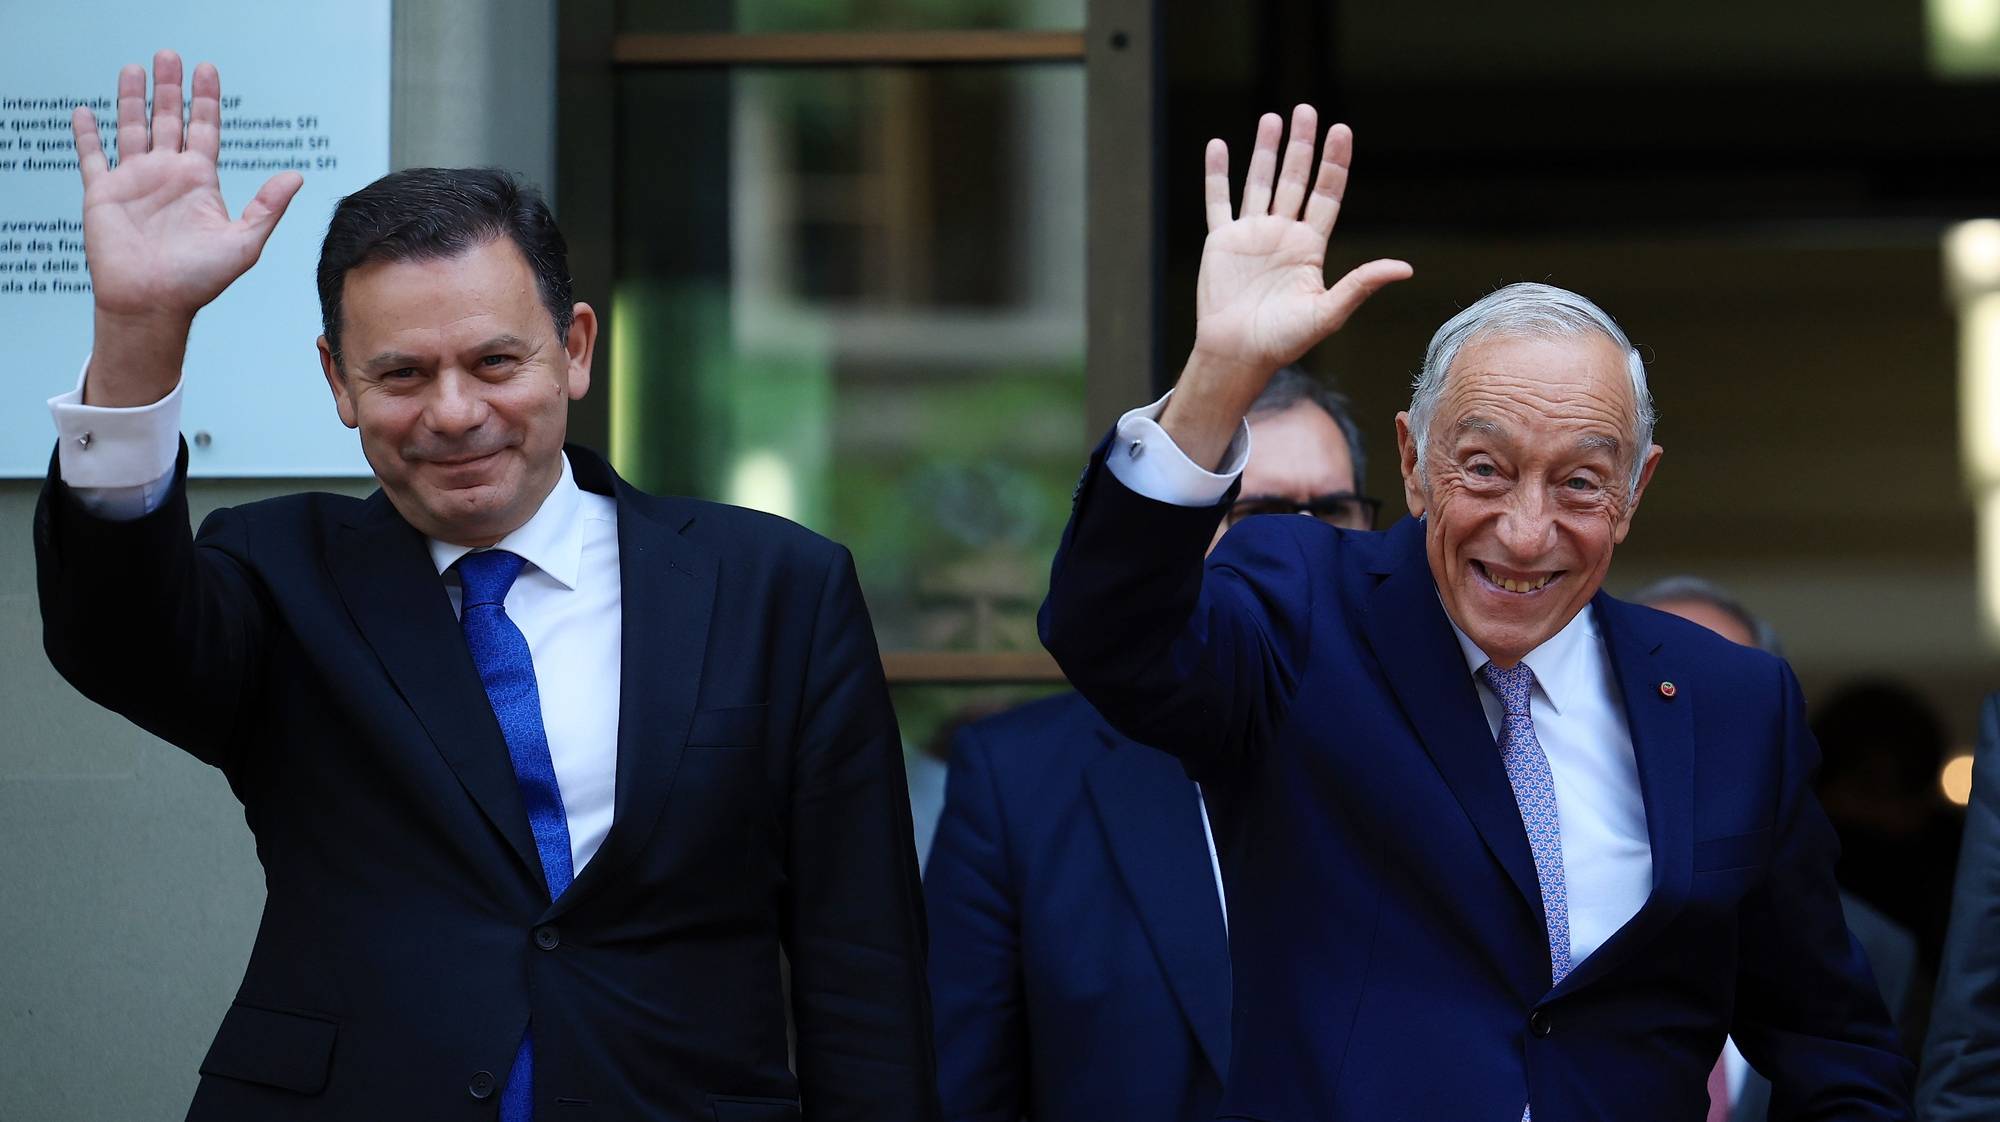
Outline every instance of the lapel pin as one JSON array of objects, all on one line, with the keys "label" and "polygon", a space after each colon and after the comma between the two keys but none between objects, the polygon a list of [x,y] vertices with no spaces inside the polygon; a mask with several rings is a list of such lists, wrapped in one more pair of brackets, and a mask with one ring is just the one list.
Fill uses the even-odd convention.
[{"label": "lapel pin", "polygon": [[1667,699],[1671,699],[1675,697],[1677,692],[1677,687],[1670,681],[1662,681],[1658,687],[1659,692],[1662,697]]}]

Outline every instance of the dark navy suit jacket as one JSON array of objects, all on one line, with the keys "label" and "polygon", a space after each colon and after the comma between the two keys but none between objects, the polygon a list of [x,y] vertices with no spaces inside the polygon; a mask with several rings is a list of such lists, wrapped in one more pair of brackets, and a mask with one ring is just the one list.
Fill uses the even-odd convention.
[{"label": "dark navy suit jacket", "polygon": [[1081,692],[1125,734],[1179,755],[1206,792],[1228,884],[1234,1003],[1223,1117],[1269,1120],[1516,1119],[1531,1100],[1537,1121],[1702,1119],[1707,1077],[1727,1033],[1773,1082],[1774,1118],[1907,1119],[1911,1078],[1863,956],[1843,923],[1833,875],[1834,834],[1809,791],[1817,759],[1796,682],[1785,663],[1663,614],[1598,595],[1593,603],[1631,729],[1652,852],[1654,889],[1638,914],[1551,990],[1546,929],[1530,850],[1497,748],[1426,565],[1423,523],[1409,519],[1385,533],[1347,534],[1307,518],[1251,519],[1231,531],[1205,567],[1201,556],[1223,507],[1179,508],[1134,495],[1103,467],[1101,446],[1080,487],[1041,618],[1044,641]]},{"label": "dark navy suit jacket", "polygon": [[1982,704],[1973,784],[1958,866],[1949,928],[1925,1050],[1921,1100],[1927,1122],[1985,1122],[2000,1115],[2000,694],[1991,694]]},{"label": "dark navy suit jacket", "polygon": [[930,966],[941,1090],[946,1118],[963,1122],[1203,1122],[1214,1118],[1228,1055],[1229,975],[1225,929],[1195,787],[1175,759],[1119,735],[1080,696],[1068,692],[965,727],[955,742],[945,807],[924,877],[932,937]]},{"label": "dark navy suit jacket", "polygon": [[537,1117],[545,1122],[634,1119],[717,1122],[936,1118],[921,905],[899,741],[875,643],[847,551],[782,520],[736,508],[636,492],[592,453],[569,449],[577,484],[617,501],[623,621],[614,821],[598,854],[551,902],[505,744],[424,539],[383,496],[293,495],[212,513],[198,538],[189,534],[184,451],[165,505],[129,523],[91,517],[52,471],[34,526],[47,650],[58,669],[86,694],[221,770],[242,803],[266,874],[267,900],[245,979],[210,1048],[189,1118],[196,1120],[494,1119],[494,1090],[532,1019]]}]

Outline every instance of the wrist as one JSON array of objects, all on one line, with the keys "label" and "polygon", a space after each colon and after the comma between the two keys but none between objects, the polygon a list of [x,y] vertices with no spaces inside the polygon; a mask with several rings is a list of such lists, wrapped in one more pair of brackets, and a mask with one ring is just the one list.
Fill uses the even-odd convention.
[{"label": "wrist", "polygon": [[1205,350],[1198,340],[1175,384],[1175,399],[1186,399],[1189,406],[1199,405],[1203,411],[1227,415],[1231,425],[1240,420],[1274,375],[1279,366],[1246,361],[1234,354]]},{"label": "wrist", "polygon": [[1209,472],[1218,470],[1249,408],[1271,377],[1275,370],[1208,353],[1197,347],[1190,355],[1159,422],[1189,458]]},{"label": "wrist", "polygon": [[157,402],[171,392],[180,379],[192,318],[169,313],[123,314],[99,308],[95,311],[92,356],[83,387],[85,405],[118,408],[145,406]]}]

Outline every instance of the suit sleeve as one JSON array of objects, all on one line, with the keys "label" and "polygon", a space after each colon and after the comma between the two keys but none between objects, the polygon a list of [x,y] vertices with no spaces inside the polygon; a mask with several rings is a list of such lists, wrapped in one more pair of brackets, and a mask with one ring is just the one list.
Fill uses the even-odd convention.
[{"label": "suit sleeve", "polygon": [[1989,696],[1982,709],[1981,733],[1948,930],[1925,1049],[1919,1097],[1920,1117],[1933,1122],[1985,1122],[2000,1115],[2000,999],[2000,694]]},{"label": "suit sleeve", "polygon": [[1017,1122],[1028,1110],[1028,1045],[1019,936],[1018,886],[1012,883],[1000,801],[987,762],[987,749],[973,725],[960,732],[955,743],[944,808],[925,874],[925,888],[931,931],[930,977],[934,1009],[941,1096],[946,1118],[958,1122]]},{"label": "suit sleeve", "polygon": [[784,938],[791,968],[797,1070],[807,1122],[894,1122],[937,1119],[938,1106],[925,962],[925,925],[901,745],[868,615],[847,550],[839,549],[824,575],[810,642],[791,795]]},{"label": "suit sleeve", "polygon": [[1268,740],[1288,711],[1310,641],[1311,597],[1310,570],[1291,525],[1297,519],[1252,518],[1232,529],[1205,565],[1203,554],[1235,488],[1213,507],[1182,507],[1146,498],[1125,487],[1104,464],[1108,445],[1100,445],[1080,482],[1074,509],[1053,566],[1050,590],[1039,619],[1042,640],[1073,684],[1122,734],[1178,756],[1197,781],[1224,770]]},{"label": "suit sleeve", "polygon": [[84,695],[208,763],[230,773],[238,762],[241,719],[257,680],[269,609],[242,560],[247,554],[247,529],[240,515],[224,509],[207,518],[198,537],[190,535],[184,446],[163,503],[130,521],[98,517],[84,507],[52,466],[38,503],[34,529],[44,648],[58,672]]},{"label": "suit sleeve", "polygon": [[1805,722],[1803,696],[1789,667],[1781,664],[1783,769],[1773,834],[1773,858],[1767,877],[1742,906],[1734,1035],[1746,1059],[1772,1082],[1771,1118],[1827,1120],[1910,1119],[1912,1067],[1903,1056],[1863,950],[1846,926],[1833,874],[1838,847],[1834,831],[1811,791],[1820,755]]}]

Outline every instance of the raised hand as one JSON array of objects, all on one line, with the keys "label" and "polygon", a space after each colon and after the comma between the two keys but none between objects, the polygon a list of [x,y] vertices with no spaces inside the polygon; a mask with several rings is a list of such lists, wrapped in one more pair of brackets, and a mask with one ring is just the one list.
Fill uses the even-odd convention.
[{"label": "raised hand", "polygon": [[1261,118],[1238,212],[1231,216],[1227,144],[1213,138],[1205,151],[1205,199],[1208,227],[1197,287],[1197,331],[1194,351],[1162,423],[1193,459],[1211,466],[1220,458],[1244,412],[1275,371],[1339,329],[1368,297],[1385,285],[1411,276],[1411,266],[1396,260],[1375,260],[1354,268],[1329,287],[1324,278],[1326,252],[1346,188],[1353,147],[1352,132],[1342,124],[1330,126],[1315,170],[1316,111],[1309,105],[1295,107],[1282,165],[1277,161],[1282,122],[1274,113]]},{"label": "raised hand", "polygon": [[289,171],[269,179],[234,220],[222,198],[216,167],[220,138],[220,85],[217,70],[205,62],[194,72],[187,126],[182,125],[182,62],[176,53],[162,50],[154,57],[154,93],[150,129],[146,111],[146,76],[141,66],[126,66],[118,76],[118,167],[109,168],[94,114],[81,106],[72,113],[72,127],[84,189],[84,232],[95,303],[96,336],[85,401],[94,405],[139,405],[160,399],[175,385],[194,315],[253,265],[303,179]]}]

